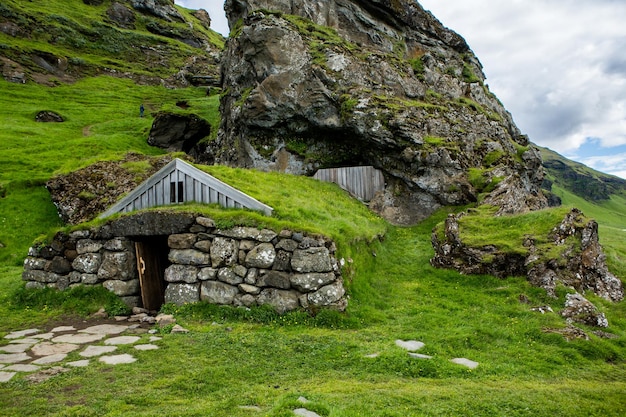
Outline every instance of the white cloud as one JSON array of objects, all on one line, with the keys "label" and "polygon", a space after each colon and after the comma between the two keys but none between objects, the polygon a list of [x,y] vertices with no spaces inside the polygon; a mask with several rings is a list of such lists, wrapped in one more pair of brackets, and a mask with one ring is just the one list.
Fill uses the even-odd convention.
[{"label": "white cloud", "polygon": [[580,162],[588,166],[597,170],[624,178],[626,178],[626,153],[619,153],[608,156],[599,156],[580,158]]},{"label": "white cloud", "polygon": [[[573,153],[590,138],[598,138],[598,146],[613,147],[626,144],[626,58],[623,52],[626,48],[626,35],[623,19],[626,14],[626,2],[613,0],[535,0],[531,1],[509,0],[421,0],[420,3],[447,26],[464,36],[482,63],[490,88],[511,112],[519,127],[536,143],[563,153]],[[625,177],[626,159],[614,161],[613,172]],[[601,167],[595,160],[588,160]]]}]

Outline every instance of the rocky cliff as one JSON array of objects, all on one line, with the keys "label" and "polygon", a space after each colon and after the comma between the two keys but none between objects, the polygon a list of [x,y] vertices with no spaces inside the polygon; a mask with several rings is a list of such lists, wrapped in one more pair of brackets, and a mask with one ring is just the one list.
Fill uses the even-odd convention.
[{"label": "rocky cliff", "polygon": [[439,207],[473,202],[489,194],[488,202],[501,207],[501,213],[518,212],[545,207],[547,202],[540,189],[543,176],[540,155],[515,125],[511,116],[488,88],[478,60],[462,37],[444,27],[435,17],[412,0],[333,0],[325,2],[302,0],[227,0],[225,6],[232,33],[222,57],[223,98],[221,103],[222,123],[218,138],[202,157],[203,161],[310,175],[319,168],[371,164],[384,172],[387,187],[369,206],[394,223],[410,224],[426,217]]}]

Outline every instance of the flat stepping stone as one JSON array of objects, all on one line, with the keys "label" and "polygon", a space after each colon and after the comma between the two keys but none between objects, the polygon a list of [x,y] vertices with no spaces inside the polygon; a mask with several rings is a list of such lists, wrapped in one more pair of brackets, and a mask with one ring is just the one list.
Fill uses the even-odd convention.
[{"label": "flat stepping stone", "polygon": [[432,359],[433,357],[428,355],[422,354],[417,353],[409,352],[408,355],[414,358],[421,359]]},{"label": "flat stepping stone", "polygon": [[98,325],[89,327],[79,331],[80,333],[103,334],[108,335],[115,334],[119,334],[127,330],[129,326],[121,325],[107,324]]},{"label": "flat stepping stone", "polygon": [[65,343],[82,344],[91,343],[102,339],[107,335],[103,334],[76,333],[78,334],[67,334],[55,337],[52,340],[52,342],[59,343]]},{"label": "flat stepping stone", "polygon": [[8,371],[25,372],[33,372],[37,371],[41,368],[40,367],[35,365],[29,364],[13,364],[15,365],[8,366],[2,370]]},{"label": "flat stepping stone", "polygon": [[474,369],[478,367],[479,363],[468,359],[466,358],[455,358],[450,360],[451,362],[468,367],[470,369]]},{"label": "flat stepping stone", "polygon": [[30,344],[8,344],[10,345],[2,346],[1,345],[0,350],[1,352],[10,353],[20,353],[25,352],[29,349],[30,349],[32,345]]},{"label": "flat stepping stone", "polygon": [[16,339],[21,338],[39,333],[41,331],[38,329],[25,329],[27,330],[15,331],[10,333],[5,336],[6,339]]},{"label": "flat stepping stone", "polygon": [[83,351],[78,354],[83,357],[91,357],[98,356],[115,351],[117,348],[117,346],[87,346],[84,351]]},{"label": "flat stepping stone", "polygon": [[134,348],[141,351],[154,350],[158,349],[160,348],[156,345],[152,344],[141,344],[139,345],[135,345]]},{"label": "flat stepping stone", "polygon": [[118,345],[131,344],[136,343],[139,339],[140,341],[140,337],[136,336],[118,336],[120,337],[116,337],[105,340],[104,344],[109,345]]},{"label": "flat stepping stone", "polygon": [[83,360],[82,360],[70,362],[66,363],[67,366],[78,367],[85,367],[89,365],[90,361],[87,359]]},{"label": "flat stepping stone", "polygon": [[26,361],[32,359],[28,354],[24,353],[8,353],[6,354],[0,354],[0,363],[8,364],[12,364]]},{"label": "flat stepping stone", "polygon": [[36,356],[48,356],[58,354],[66,354],[71,352],[77,350],[80,346],[76,344],[43,342],[32,347],[31,353]]},{"label": "flat stepping stone", "polygon": [[16,374],[16,372],[10,372],[0,371],[0,383],[2,383],[10,381]]},{"label": "flat stepping stone", "polygon": [[368,358],[370,358],[371,359],[379,357],[380,354],[378,353],[373,353],[371,354],[367,354],[363,357]]},{"label": "flat stepping stone", "polygon": [[99,358],[99,361],[109,365],[126,364],[132,363],[136,361],[136,358],[129,354],[120,354],[122,355],[103,356]]},{"label": "flat stepping stone", "polygon": [[9,341],[9,344],[28,344],[33,345],[40,342],[42,340],[32,337],[31,338],[15,339]]},{"label": "flat stepping stone", "polygon": [[67,354],[63,353],[58,353],[60,354],[55,354],[47,356],[45,356],[36,360],[32,362],[32,364],[39,365],[45,365],[60,362],[64,360],[67,356]]},{"label": "flat stepping stone", "polygon": [[293,411],[295,415],[303,417],[321,417],[320,415],[312,411],[308,410],[304,408],[298,408]]},{"label": "flat stepping stone", "polygon": [[395,343],[398,346],[409,351],[416,351],[424,347],[426,345],[422,342],[413,340],[406,341],[400,340],[396,340]]},{"label": "flat stepping stone", "polygon": [[76,328],[73,326],[59,326],[54,328],[49,332],[54,333],[63,332],[76,331]]},{"label": "flat stepping stone", "polygon": [[162,340],[162,338],[160,337],[155,336],[151,336],[149,339],[150,342],[154,342]]},{"label": "flat stepping stone", "polygon": [[55,335],[53,334],[55,333],[50,332],[46,333],[33,335],[29,338],[36,339],[42,339],[47,340],[52,339]]}]

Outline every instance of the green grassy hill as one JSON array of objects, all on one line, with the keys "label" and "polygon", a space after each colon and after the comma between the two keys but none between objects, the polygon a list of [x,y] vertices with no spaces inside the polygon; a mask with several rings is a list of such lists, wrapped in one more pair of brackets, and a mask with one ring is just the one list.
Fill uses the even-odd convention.
[{"label": "green grassy hill", "polygon": [[626,180],[596,171],[582,164],[572,161],[549,149],[540,147],[544,167],[546,170],[548,182],[560,189],[566,190],[572,194],[584,200],[600,204],[601,205],[614,197],[621,198],[626,197]]},{"label": "green grassy hill", "polygon": [[[118,77],[131,78],[142,84],[159,84],[160,79],[168,79],[186,65],[191,57],[206,56],[208,51],[219,51],[225,42],[221,35],[209,29],[188,10],[178,7],[177,11],[182,19],[164,19],[147,12],[133,9],[128,1],[113,2],[109,1],[91,2],[98,5],[88,5],[81,0],[49,1],[38,1],[4,0],[0,5],[0,54],[4,76],[53,85],[99,74],[108,74]],[[111,12],[112,6],[117,3],[119,9],[126,10],[127,22]],[[210,62],[203,67],[204,74],[218,74],[217,66]]]},{"label": "green grassy hill", "polygon": [[[591,295],[589,299],[608,316],[612,338],[602,338],[583,325],[591,340],[568,340],[550,331],[567,325],[557,313],[540,314],[530,307],[548,305],[558,313],[568,288],[558,288],[561,299],[556,301],[518,277],[467,276],[431,267],[431,231],[448,213],[444,210],[415,227],[401,228],[386,223],[336,186],[301,177],[215,166],[205,169],[275,208],[277,217],[270,219],[255,213],[208,208],[210,214],[223,222],[277,226],[288,225],[324,233],[336,239],[350,298],[346,314],[324,312],[313,318],[300,312],[279,316],[265,308],[246,310],[203,305],[164,306],[190,334],[161,334],[160,351],[132,352],[138,359],[136,364],[113,367],[98,363],[68,371],[41,383],[29,382],[22,373],[0,387],[0,414],[8,416],[292,416],[301,395],[311,401],[306,407],[325,417],[382,416],[626,416],[626,302],[612,303]],[[54,174],[72,171],[98,160],[119,159],[128,151],[158,156],[162,151],[145,144],[153,113],[174,108],[177,101],[185,100],[192,106],[188,110],[218,125],[218,95],[207,96],[205,88],[168,89],[161,86],[138,85],[131,80],[102,75],[84,76],[78,82],[51,87],[30,81],[21,85],[0,80],[0,317],[0,347],[8,342],[1,337],[10,331],[32,327],[47,329],[66,320],[85,317],[104,306],[113,312],[120,307],[107,291],[75,289],[64,292],[23,290],[21,265],[33,240],[62,227],[44,184]],[[577,206],[600,223],[600,235],[612,272],[626,278],[626,196],[617,193],[599,202],[584,200],[555,182],[552,190],[568,205]],[[55,13],[76,21],[92,16],[69,9],[80,9],[82,2],[7,1],[0,6]],[[420,352],[434,357],[429,360],[412,358],[393,341],[415,339],[427,344]],[[63,124],[38,123],[33,119],[39,110],[54,110],[65,117]],[[474,371],[450,362],[455,357],[464,357],[481,363]],[[138,118],[138,103],[147,103],[147,118]],[[54,47],[43,41],[36,48]],[[523,294],[530,304],[518,301]],[[36,45],[24,41],[24,49]],[[132,353],[122,346],[119,353]],[[84,60],[99,60],[86,54]]]}]

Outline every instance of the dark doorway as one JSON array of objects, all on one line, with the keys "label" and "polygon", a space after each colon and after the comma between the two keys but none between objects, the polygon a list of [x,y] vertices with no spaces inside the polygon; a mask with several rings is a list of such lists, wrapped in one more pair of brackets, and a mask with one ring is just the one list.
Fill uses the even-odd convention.
[{"label": "dark doorway", "polygon": [[165,269],[169,266],[168,256],[169,250],[167,243],[167,236],[153,236],[149,237],[143,237],[135,240],[135,245],[137,265],[140,281],[142,303],[145,309],[158,311],[164,302],[164,296],[166,284],[164,277],[165,273]]}]

